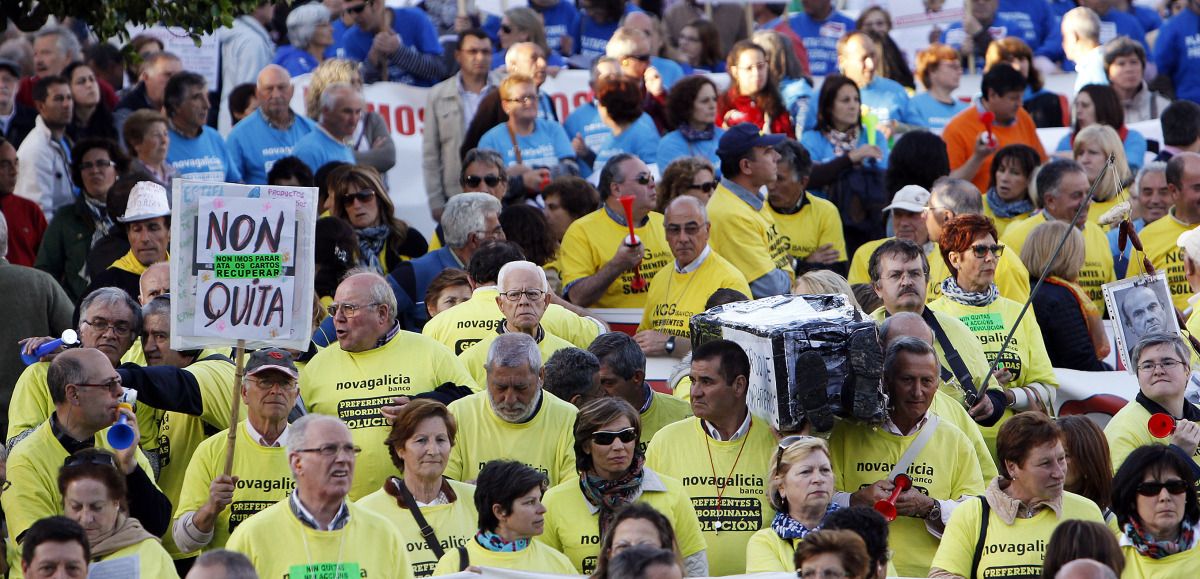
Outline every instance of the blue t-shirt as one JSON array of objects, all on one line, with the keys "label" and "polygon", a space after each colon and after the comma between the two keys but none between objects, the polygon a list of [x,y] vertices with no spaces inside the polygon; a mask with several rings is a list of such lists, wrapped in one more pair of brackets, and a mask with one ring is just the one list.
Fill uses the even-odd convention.
[{"label": "blue t-shirt", "polygon": [[[836,158],[834,147],[818,130],[808,130],[803,133],[801,143],[808,151],[814,163],[826,163]],[[881,149],[883,156],[882,160],[876,162],[876,166],[881,169],[887,169],[889,149],[887,140],[880,131],[876,131],[876,145]],[[865,130],[860,129],[859,146],[869,144]]]},{"label": "blue t-shirt", "polygon": [[876,76],[869,84],[860,91],[862,104],[875,114],[879,122],[893,121],[903,123],[908,123],[907,112],[909,97],[904,87],[895,81],[887,78]]},{"label": "blue t-shirt", "polygon": [[292,151],[292,156],[296,157],[306,164],[314,174],[327,163],[334,161],[339,161],[354,164],[355,160],[352,150],[346,145],[338,142],[318,127],[314,127],[309,133],[297,141]]},{"label": "blue t-shirt", "polygon": [[611,130],[597,149],[593,149],[596,157],[590,170],[585,170],[581,162],[581,172],[585,178],[592,172],[602,169],[609,159],[621,153],[629,153],[635,155],[648,165],[656,164],[657,153],[660,137],[654,122],[647,114],[643,113],[627,130],[620,135],[614,137]]},{"label": "blue t-shirt", "polygon": [[187,138],[172,128],[169,131],[170,144],[166,160],[177,172],[178,178],[217,182],[242,183],[242,175],[231,157],[225,144],[219,133],[211,127],[203,126],[200,134],[195,138]]},{"label": "blue t-shirt", "polygon": [[798,127],[800,131],[812,129],[816,124],[818,95],[811,84],[803,78],[797,79],[785,78],[780,85],[780,91],[786,108],[791,116],[794,127]]},{"label": "blue t-shirt", "polygon": [[[561,124],[543,119],[535,119],[535,130],[529,135],[515,137],[520,148],[522,159],[520,163],[528,167],[554,167],[562,159],[574,158],[575,154],[570,141]],[[502,123],[486,132],[480,140],[478,148],[495,150],[501,154],[507,166],[518,164],[516,155],[507,125]]]},{"label": "blue t-shirt", "polygon": [[[425,54],[441,55],[443,50],[434,27],[427,14],[418,8],[392,8],[393,18],[392,28],[400,37],[403,46],[411,48]],[[355,24],[343,34],[339,48],[344,51],[340,53],[345,58],[362,62],[366,60],[374,39],[374,34],[364,31]],[[418,77],[395,64],[389,64],[388,73],[388,81],[418,86],[430,87],[443,79]]]},{"label": "blue t-shirt", "polygon": [[1165,22],[1159,31],[1154,52],[1159,74],[1169,75],[1175,89],[1177,98],[1200,102],[1200,16],[1190,9],[1185,9]]},{"label": "blue t-shirt", "polygon": [[320,63],[311,54],[306,51],[290,45],[285,45],[278,48],[272,63],[281,66],[286,69],[291,76],[294,77],[309,73],[317,67]]},{"label": "blue t-shirt", "polygon": [[1135,17],[1142,26],[1145,32],[1149,33],[1160,28],[1163,22],[1161,16],[1153,9],[1146,6],[1131,4],[1130,9],[1130,14]]},{"label": "blue t-shirt", "polygon": [[718,177],[720,161],[716,154],[719,140],[725,131],[717,126],[714,132],[714,138],[710,140],[690,142],[686,140],[678,130],[670,132],[663,136],[658,145],[656,160],[659,165],[660,173],[672,162],[680,158],[692,156],[707,159],[717,170]]},{"label": "blue t-shirt", "polygon": [[[1144,158],[1147,151],[1147,142],[1144,136],[1139,131],[1127,129],[1127,133],[1123,142],[1123,146],[1131,172],[1136,175],[1144,163]],[[1056,147],[1056,151],[1072,151],[1072,136],[1069,132],[1061,138]]]},{"label": "blue t-shirt", "polygon": [[[1036,52],[1042,47],[1059,27],[1059,16],[1051,9],[1046,0],[1000,0],[997,11],[996,16],[1014,24],[1017,28],[1009,34],[1020,38]],[[1074,7],[1073,1],[1069,0],[1072,5]]]},{"label": "blue t-shirt", "polygon": [[[547,66],[554,67],[567,68],[566,60],[556,51],[554,51],[546,58]],[[491,70],[495,70],[501,67],[505,66],[505,61],[507,50],[493,52],[491,64]]]},{"label": "blue t-shirt", "polygon": [[266,184],[268,174],[274,163],[280,159],[291,155],[294,147],[302,137],[314,130],[314,122],[298,114],[293,116],[294,120],[291,126],[286,130],[279,130],[269,124],[259,109],[235,125],[229,134],[226,145],[231,157],[241,173],[246,184]]},{"label": "blue t-shirt", "polygon": [[838,71],[837,56],[837,44],[839,39],[846,34],[855,30],[855,22],[845,15],[835,10],[826,20],[819,22],[815,21],[802,11],[789,17],[788,23],[796,34],[801,38],[808,53],[811,75],[823,77]]},{"label": "blue t-shirt", "polygon": [[[1016,36],[1020,37],[1022,29],[1018,22],[1013,21],[997,14],[988,29],[989,36],[993,41],[1002,39],[1009,36]],[[950,46],[957,50],[961,50],[966,34],[961,21],[953,23],[942,32],[941,42]],[[975,58],[975,73],[982,73],[984,66],[984,59]]]},{"label": "blue t-shirt", "polygon": [[958,99],[954,99],[948,104],[940,102],[929,93],[925,92],[916,95],[910,99],[907,114],[907,123],[933,129],[941,129],[959,112],[970,105]]},{"label": "blue t-shirt", "polygon": [[587,102],[576,109],[568,116],[564,124],[564,128],[569,138],[573,139],[576,135],[580,135],[589,149],[597,152],[600,146],[611,136],[611,131],[600,119],[597,107],[594,102]]},{"label": "blue t-shirt", "polygon": [[[579,24],[574,33],[574,54],[580,54],[590,59],[594,59],[605,55],[608,42],[619,26],[619,19],[605,24],[596,23],[587,13],[580,13]],[[623,15],[642,10],[631,2],[626,2]]]},{"label": "blue t-shirt", "polygon": [[655,68],[659,73],[663,81],[664,88],[668,90],[677,82],[685,76],[684,68],[674,61],[657,56],[651,56],[651,66]]},{"label": "blue t-shirt", "polygon": [[332,31],[332,37],[333,43],[324,51],[324,57],[329,58],[345,58],[345,52],[342,46],[342,37],[349,28],[343,22],[341,18],[334,18],[331,23]]},{"label": "blue t-shirt", "polygon": [[[530,2],[529,7],[542,15],[548,44],[551,50],[562,55],[562,37],[574,37],[579,24],[580,15],[573,2],[559,1],[552,6],[544,7]],[[501,26],[502,18],[494,15],[487,15],[482,24],[482,28],[491,38],[495,46],[499,48],[499,39],[498,34]]]}]

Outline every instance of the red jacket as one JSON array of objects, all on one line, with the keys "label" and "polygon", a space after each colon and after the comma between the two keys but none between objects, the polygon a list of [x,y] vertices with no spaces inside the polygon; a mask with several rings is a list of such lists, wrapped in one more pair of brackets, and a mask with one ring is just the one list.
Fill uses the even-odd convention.
[{"label": "red jacket", "polygon": [[[32,76],[21,79],[16,99],[16,103],[32,108],[36,108],[33,100],[32,91],[40,77]],[[96,80],[100,90],[101,102],[105,104],[110,111],[115,110],[118,100],[116,93],[112,86],[97,75]]]},{"label": "red jacket", "polygon": [[[763,130],[765,120],[764,111],[759,108],[754,100],[745,96],[734,96],[733,90],[729,90],[718,99],[716,125],[725,129],[742,122],[750,122]],[[795,138],[794,129],[790,116],[786,112],[770,119],[770,126],[766,129],[771,133],[782,134],[789,138]]]},{"label": "red jacket", "polygon": [[47,223],[39,204],[11,193],[0,196],[0,210],[7,222],[8,230],[8,261],[14,264],[33,267],[43,236],[47,228]]}]

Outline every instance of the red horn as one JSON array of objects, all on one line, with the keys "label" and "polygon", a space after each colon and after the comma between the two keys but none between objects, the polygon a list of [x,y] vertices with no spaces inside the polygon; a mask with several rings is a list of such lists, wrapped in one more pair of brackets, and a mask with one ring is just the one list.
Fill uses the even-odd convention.
[{"label": "red horn", "polygon": [[1157,438],[1165,438],[1169,436],[1174,432],[1176,425],[1175,419],[1169,415],[1164,413],[1155,413],[1148,420],[1147,427],[1151,435]]},{"label": "red horn", "polygon": [[895,503],[901,493],[912,487],[912,480],[905,474],[901,473],[896,476],[894,480],[895,485],[888,499],[877,501],[874,506],[875,510],[884,516],[887,521],[895,521],[897,514]]},{"label": "red horn", "polygon": [[[635,226],[633,222],[633,208],[634,196],[627,195],[619,198],[624,210],[630,234],[630,245],[637,245],[639,241],[635,232]],[[647,283],[640,273],[640,261],[632,270],[634,277],[631,284],[631,288],[635,291],[641,291],[646,288]]]}]

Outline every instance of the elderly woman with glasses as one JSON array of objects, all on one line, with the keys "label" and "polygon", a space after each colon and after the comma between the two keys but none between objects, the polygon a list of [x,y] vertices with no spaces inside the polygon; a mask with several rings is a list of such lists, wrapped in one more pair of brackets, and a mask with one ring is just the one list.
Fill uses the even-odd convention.
[{"label": "elderly woman with glasses", "polygon": [[1126,558],[1126,577],[1182,578],[1196,576],[1200,558],[1195,528],[1200,522],[1200,505],[1197,500],[1195,465],[1177,449],[1160,445],[1148,445],[1133,451],[1117,471],[1113,483],[1113,505],[1120,531],[1119,542]]},{"label": "elderly woman with glasses", "polygon": [[687,576],[707,576],[708,568],[705,543],[697,516],[688,495],[678,480],[657,473],[643,465],[644,458],[640,443],[641,425],[639,412],[621,398],[604,397],[590,402],[580,409],[574,426],[576,463],[580,477],[564,481],[546,493],[546,531],[540,540],[566,554],[579,573],[591,573],[596,567],[601,537],[611,534],[616,511],[635,502],[646,503],[664,514],[677,534]]},{"label": "elderly woman with glasses", "polygon": [[356,231],[359,244],[361,264],[385,275],[404,260],[423,255],[428,251],[428,243],[420,233],[395,216],[395,207],[384,187],[380,174],[372,167],[360,165],[348,165],[334,170],[328,177],[330,195],[333,201],[332,215],[349,223]]},{"label": "elderly woman with glasses", "polygon": [[834,476],[827,443],[822,439],[809,436],[790,436],[782,439],[770,465],[768,488],[770,502],[776,513],[770,527],[759,530],[749,540],[746,551],[747,573],[772,572],[788,572],[793,570],[797,546],[811,533],[820,529],[826,515],[839,509],[839,505],[833,502]]},{"label": "elderly woman with glasses", "polygon": [[1016,412],[1030,410],[1052,413],[1057,381],[1044,344],[1041,330],[1035,318],[1024,316],[1008,349],[1001,353],[1000,348],[1016,321],[1023,305],[1000,295],[994,280],[997,264],[1005,248],[997,243],[997,232],[990,219],[981,215],[969,214],[956,217],[946,222],[939,240],[940,250],[951,275],[941,282],[942,296],[930,304],[931,309],[955,316],[964,322],[981,344],[990,363],[1000,358],[996,367],[1000,381],[1006,387],[1005,396],[1008,407],[1004,416],[995,426],[981,427],[988,446],[994,453],[999,426]]}]

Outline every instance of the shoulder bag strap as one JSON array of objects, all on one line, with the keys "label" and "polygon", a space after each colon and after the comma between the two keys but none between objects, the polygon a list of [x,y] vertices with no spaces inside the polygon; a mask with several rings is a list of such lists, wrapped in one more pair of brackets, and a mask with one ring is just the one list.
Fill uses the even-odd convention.
[{"label": "shoulder bag strap", "polygon": [[461,572],[466,570],[470,566],[469,554],[466,546],[459,546],[457,548],[459,555],[459,571]]},{"label": "shoulder bag strap", "polygon": [[922,449],[927,445],[937,428],[939,420],[937,415],[929,412],[927,421],[911,444],[907,448],[888,476],[888,480],[894,480],[897,475],[906,472]]},{"label": "shoulder bag strap", "polygon": [[979,394],[974,383],[974,379],[961,357],[941,326],[932,309],[925,307],[921,317],[930,327],[935,336],[935,339],[941,347],[947,362],[965,393],[970,405],[974,406],[974,401],[978,399]]},{"label": "shoulder bag strap", "polygon": [[514,131],[509,123],[505,123],[515,155],[516,164],[523,164],[521,151]]},{"label": "shoulder bag strap", "polygon": [[990,506],[985,496],[980,494],[979,498],[981,503],[981,515],[980,534],[973,555],[971,567],[971,575],[970,579],[977,579],[979,566],[981,562],[986,540],[990,517]]},{"label": "shoulder bag strap", "polygon": [[[441,546],[437,538],[434,530],[427,522],[416,503],[416,501],[411,493],[406,486],[402,479],[396,478],[397,485],[402,495],[408,509],[414,518],[419,528],[420,533],[427,545],[434,553],[436,558],[439,559],[444,555],[444,551]],[[465,558],[465,552],[460,548],[461,553]]]}]

